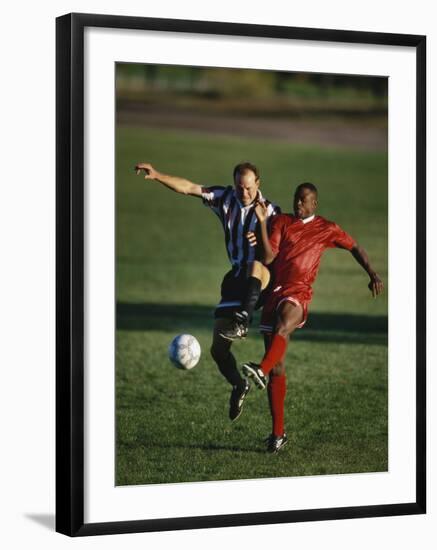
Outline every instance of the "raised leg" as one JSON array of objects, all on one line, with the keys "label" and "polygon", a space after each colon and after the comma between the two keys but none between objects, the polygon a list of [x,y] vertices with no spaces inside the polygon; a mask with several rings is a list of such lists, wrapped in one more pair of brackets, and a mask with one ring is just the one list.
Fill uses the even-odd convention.
[{"label": "raised leg", "polygon": [[217,365],[221,373],[232,386],[242,385],[244,381],[237,368],[237,364],[234,356],[230,350],[232,345],[231,341],[223,338],[221,335],[222,332],[232,326],[233,322],[231,319],[221,318],[215,320],[212,345],[210,351],[213,359]]}]

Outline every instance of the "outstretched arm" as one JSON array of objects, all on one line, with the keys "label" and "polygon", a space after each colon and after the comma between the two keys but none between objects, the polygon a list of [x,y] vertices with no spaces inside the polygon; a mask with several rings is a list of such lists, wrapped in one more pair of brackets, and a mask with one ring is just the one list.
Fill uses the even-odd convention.
[{"label": "outstretched arm", "polygon": [[369,281],[368,287],[374,297],[382,293],[383,289],[383,283],[375,271],[371,267],[367,253],[357,242],[351,250],[352,255],[368,274],[370,278],[370,283]]},{"label": "outstretched arm", "polygon": [[199,197],[202,195],[202,188],[201,186],[186,179],[180,177],[163,174],[154,169],[150,163],[139,163],[134,167],[138,176],[142,171],[144,174],[144,179],[152,179],[157,181],[172,190],[178,193]]}]

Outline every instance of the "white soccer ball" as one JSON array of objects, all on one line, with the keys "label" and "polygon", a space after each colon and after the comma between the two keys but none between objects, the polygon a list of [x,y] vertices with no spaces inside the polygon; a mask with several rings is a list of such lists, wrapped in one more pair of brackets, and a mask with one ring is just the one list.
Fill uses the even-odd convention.
[{"label": "white soccer ball", "polygon": [[170,344],[168,352],[170,360],[176,368],[187,370],[191,369],[196,366],[200,358],[201,352],[200,344],[194,336],[186,334],[182,334],[175,337]]}]

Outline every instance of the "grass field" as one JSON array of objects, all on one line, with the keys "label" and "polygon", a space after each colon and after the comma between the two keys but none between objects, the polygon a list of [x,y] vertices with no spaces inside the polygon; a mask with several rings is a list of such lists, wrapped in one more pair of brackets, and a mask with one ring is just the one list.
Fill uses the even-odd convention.
[{"label": "grass field", "polygon": [[[133,167],[137,161],[150,161],[156,168],[207,185],[232,185],[232,167],[240,161],[249,159],[260,167],[263,193],[286,211],[290,211],[293,190],[300,181],[313,181],[320,189],[320,214],[339,223],[366,248],[374,266],[386,283],[387,279],[387,154],[381,153],[298,146],[281,142],[126,127],[117,128],[116,181],[117,219],[117,318],[116,367],[117,485],[383,471],[387,470],[387,294],[373,301],[368,291],[366,275],[347,251],[329,250],[323,259],[307,326],[295,335],[287,353],[287,374],[286,427],[291,443],[277,456],[266,455],[262,441],[271,431],[266,392],[251,390],[243,414],[234,425],[228,421],[229,388],[209,356],[213,306],[218,301],[220,282],[228,267],[220,222],[198,199],[177,195],[150,181],[135,176]],[[202,347],[201,361],[193,371],[185,372],[173,368],[167,358],[167,348],[174,335],[184,332],[196,335]],[[260,359],[263,353],[262,338],[254,328],[248,340],[234,345],[238,362]]]}]

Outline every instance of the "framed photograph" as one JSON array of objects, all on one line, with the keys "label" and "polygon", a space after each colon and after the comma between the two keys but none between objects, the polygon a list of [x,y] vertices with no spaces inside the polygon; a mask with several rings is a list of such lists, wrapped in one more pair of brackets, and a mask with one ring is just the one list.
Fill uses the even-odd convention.
[{"label": "framed photograph", "polygon": [[425,387],[425,91],[426,41],[424,36],[70,13],[57,19],[57,383],[57,451],[56,530],[74,536],[233,526],[426,513]]}]

